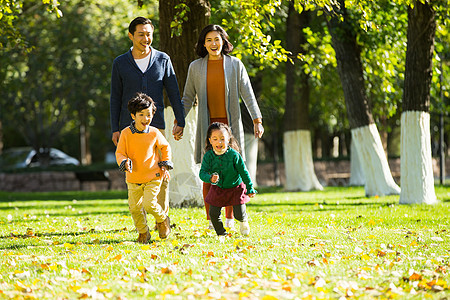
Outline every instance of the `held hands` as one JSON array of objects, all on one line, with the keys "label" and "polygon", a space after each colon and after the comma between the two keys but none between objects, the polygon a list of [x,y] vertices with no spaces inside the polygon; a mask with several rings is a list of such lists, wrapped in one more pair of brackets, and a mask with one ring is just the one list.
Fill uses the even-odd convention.
[{"label": "held hands", "polygon": [[172,133],[174,137],[175,140],[177,141],[181,140],[183,135],[184,127],[182,127],[178,126],[175,122],[172,132]]}]

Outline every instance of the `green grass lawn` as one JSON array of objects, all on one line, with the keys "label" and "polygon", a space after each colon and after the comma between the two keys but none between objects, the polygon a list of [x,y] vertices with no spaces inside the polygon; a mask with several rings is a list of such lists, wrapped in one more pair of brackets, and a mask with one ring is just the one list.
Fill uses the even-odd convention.
[{"label": "green grass lawn", "polygon": [[[248,204],[251,232],[250,237],[241,237],[237,223],[234,233],[222,240],[208,230],[203,208],[191,208],[171,209],[172,233],[167,240],[158,240],[156,232],[152,232],[152,242],[148,246],[135,243],[137,236],[128,209],[125,191],[89,193],[85,192],[41,193],[0,193],[0,299],[148,299],[418,299],[448,299],[450,295],[450,187],[435,187],[440,204],[432,206],[418,205],[412,206],[398,205],[398,196],[365,198],[363,188],[330,188],[317,192],[284,193],[276,189],[263,190]],[[149,223],[154,224],[153,217],[149,216]]]}]

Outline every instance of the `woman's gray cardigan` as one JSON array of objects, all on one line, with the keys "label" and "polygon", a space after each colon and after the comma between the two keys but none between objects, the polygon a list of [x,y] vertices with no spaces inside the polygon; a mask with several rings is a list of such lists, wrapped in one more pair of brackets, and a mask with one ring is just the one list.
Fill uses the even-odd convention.
[{"label": "woman's gray cardigan", "polygon": [[[248,74],[243,64],[238,58],[227,55],[223,55],[223,59],[225,78],[225,102],[228,122],[234,136],[238,142],[241,149],[242,156],[245,161],[244,137],[244,133],[240,110],[239,99],[243,100],[253,120],[257,118],[262,118],[251,84]],[[205,143],[207,132],[209,125],[209,114],[207,100],[207,69],[208,55],[203,58],[198,59],[192,62],[189,66],[187,78],[182,99],[186,117],[192,107],[196,96],[198,100],[198,114],[194,158],[196,163],[200,163],[204,154]]]}]

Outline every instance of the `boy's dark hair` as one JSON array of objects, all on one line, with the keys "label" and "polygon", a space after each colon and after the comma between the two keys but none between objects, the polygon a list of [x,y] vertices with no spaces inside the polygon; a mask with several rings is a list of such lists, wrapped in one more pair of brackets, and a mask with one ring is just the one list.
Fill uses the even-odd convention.
[{"label": "boy's dark hair", "polygon": [[198,41],[196,45],[196,54],[201,57],[205,57],[208,53],[208,52],[204,45],[205,43],[206,36],[209,32],[213,31],[217,31],[220,35],[223,41],[222,54],[225,55],[231,53],[233,49],[233,45],[229,42],[228,38],[229,38],[227,33],[226,32],[221,26],[213,24],[210,24],[205,27],[201,32],[199,36]]},{"label": "boy's dark hair", "polygon": [[209,125],[207,132],[206,139],[205,153],[206,152],[213,149],[211,144],[209,140],[213,131],[215,130],[219,130],[224,129],[228,134],[230,138],[229,142],[229,146],[235,150],[239,152],[240,152],[240,148],[238,143],[236,139],[233,135],[229,126],[223,123],[219,122],[215,122]]},{"label": "boy's dark hair", "polygon": [[138,92],[133,98],[129,100],[128,105],[128,110],[131,114],[135,115],[139,112],[150,107],[152,107],[152,109],[153,115],[156,111],[156,106],[152,98],[147,95],[143,93]]},{"label": "boy's dark hair", "polygon": [[130,24],[128,29],[130,34],[134,35],[134,33],[136,30],[137,25],[143,24],[142,25],[150,24],[153,30],[154,30],[154,27],[150,19],[143,17],[136,17],[136,18],[132,20]]}]

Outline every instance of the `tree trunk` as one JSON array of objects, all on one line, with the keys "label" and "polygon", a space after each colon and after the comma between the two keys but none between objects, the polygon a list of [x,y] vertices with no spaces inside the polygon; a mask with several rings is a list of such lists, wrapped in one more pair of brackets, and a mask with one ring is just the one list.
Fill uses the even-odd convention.
[{"label": "tree trunk", "polygon": [[400,195],[400,203],[407,204],[420,203],[433,204],[437,202],[434,187],[434,180],[432,164],[430,129],[430,116],[429,112],[430,102],[430,86],[432,78],[432,57],[434,49],[434,39],[436,27],[435,12],[429,4],[423,4],[416,0],[414,8],[408,8],[408,24],[404,90],[403,97],[403,111],[401,119],[401,181],[402,191]]},{"label": "tree trunk", "polygon": [[352,138],[351,142],[350,159],[350,174],[349,185],[352,186],[360,186],[365,185],[365,180],[361,165],[360,159],[359,159],[355,144],[355,143]]},{"label": "tree trunk", "polygon": [[[357,150],[366,182],[365,187],[366,195],[369,196],[393,194],[398,194],[400,189],[393,179],[389,167],[386,155],[383,150],[379,133],[374,122],[364,84],[363,71],[359,47],[357,43],[357,35],[355,27],[355,23],[350,17],[345,7],[343,0],[339,0],[340,8],[335,10],[336,14],[331,14],[330,18],[328,22],[328,26],[332,39],[332,45],[336,53],[337,67],[344,93],[348,117],[353,139]],[[338,17],[343,17],[343,21]]]},{"label": "tree trunk", "polygon": [[[159,3],[160,27],[160,49],[168,54],[171,58],[177,78],[180,91],[182,95],[186,80],[189,64],[197,57],[195,53],[195,47],[200,33],[203,28],[209,24],[210,12],[210,3],[206,0],[187,0],[183,1],[179,0],[170,1],[160,0]],[[188,20],[182,23],[182,32],[180,36],[172,35],[172,30],[170,25],[177,13],[175,6],[182,2],[185,3],[191,11],[186,14]]]},{"label": "tree trunk", "polygon": [[[181,95],[182,94],[186,80],[188,68],[191,61],[197,58],[195,52],[195,46],[201,31],[209,22],[210,12],[210,6],[209,1],[204,0],[170,1],[159,0],[160,27],[160,49],[168,54],[171,58],[176,74]],[[165,108],[165,116],[167,128],[166,132],[166,136],[172,148],[174,169],[171,173],[172,178],[169,185],[169,199],[172,206],[196,206],[203,205],[202,187],[202,183],[198,177],[199,165],[195,163],[194,158],[195,133],[197,124],[197,110],[194,106],[186,118],[186,124],[182,141],[175,141],[171,133],[171,125],[174,121],[174,115],[171,107]],[[183,22],[181,36],[171,36],[171,29],[170,25],[177,11],[174,7],[182,2],[189,6],[190,12],[187,13],[188,21]]]},{"label": "tree trunk", "polygon": [[79,126],[80,134],[80,152],[81,164],[84,165],[90,165],[92,162],[92,157],[90,149],[90,133],[88,124],[87,119],[87,113],[85,108],[85,104],[84,103],[82,104],[83,108],[79,111],[80,115],[80,128]]},{"label": "tree trunk", "polygon": [[4,144],[3,141],[3,131],[2,120],[0,120],[0,155],[3,151]]},{"label": "tree trunk", "polygon": [[293,2],[290,2],[287,23],[287,50],[292,53],[291,60],[286,63],[286,105],[284,121],[283,148],[284,152],[286,179],[286,189],[291,191],[298,190],[307,191],[315,189],[323,190],[323,186],[319,182],[315,173],[313,161],[311,136],[309,118],[309,99],[310,95],[309,80],[308,76],[303,68],[303,64],[297,57],[299,53],[304,53],[303,45],[306,43],[306,38],[302,30],[309,25],[309,11],[304,11],[300,14],[295,10]]}]

